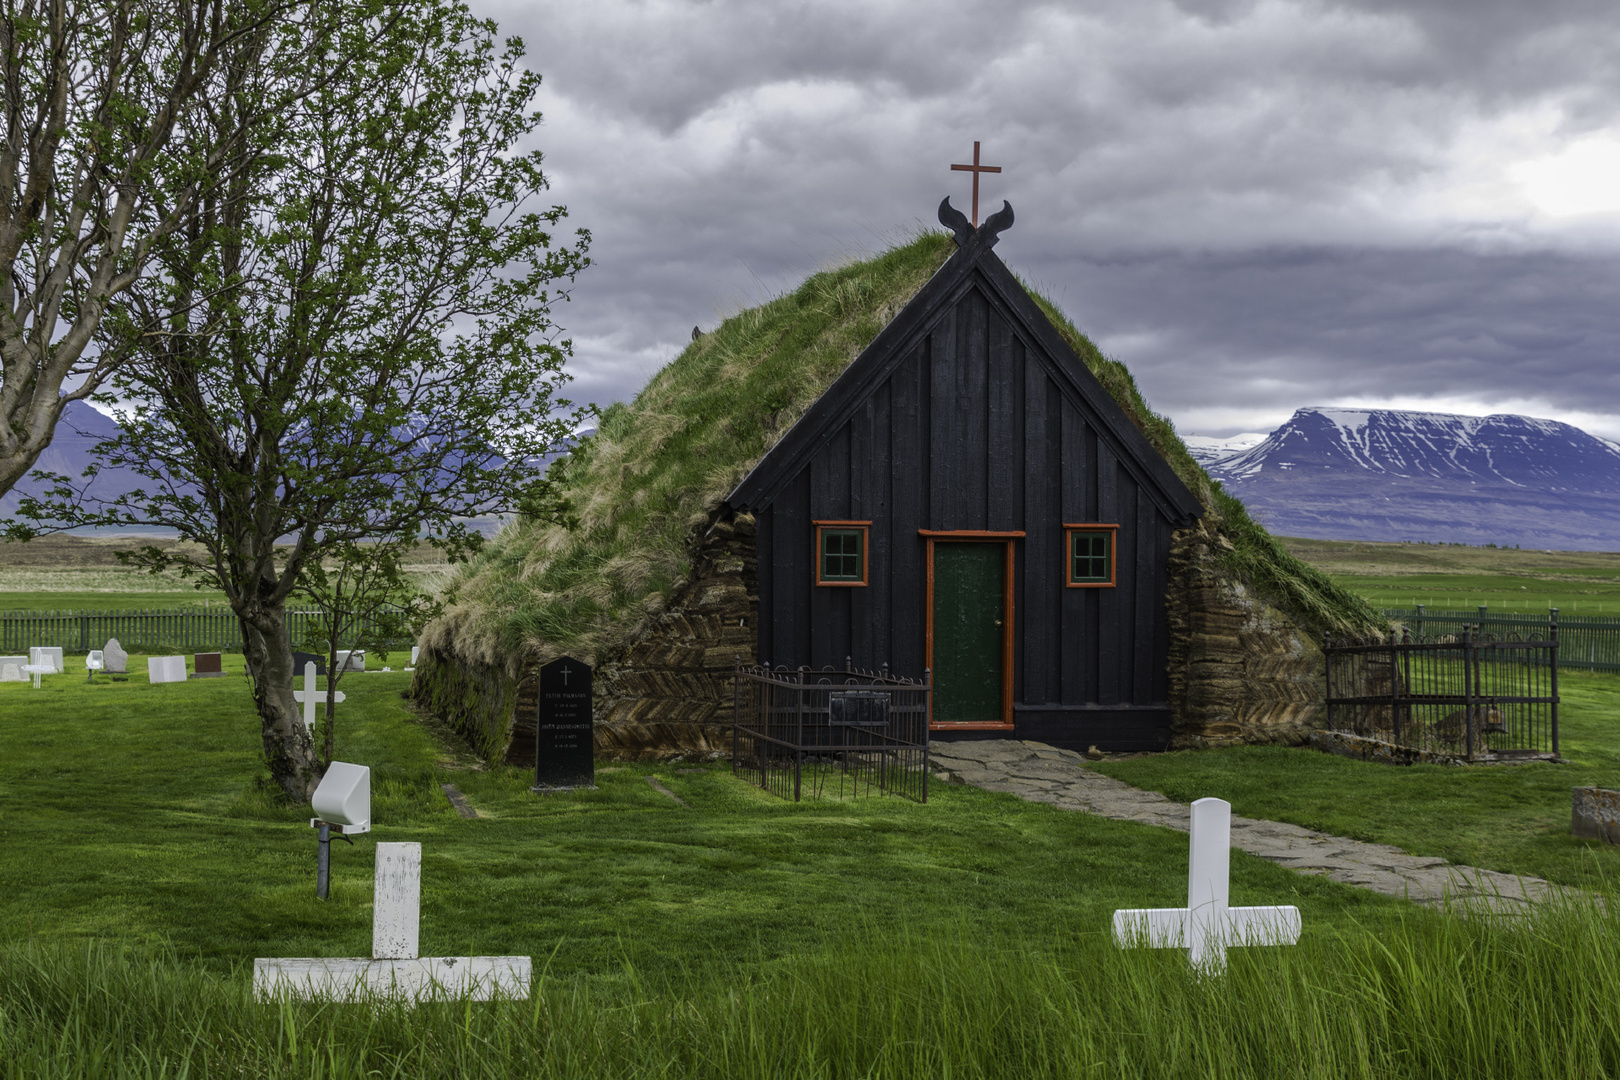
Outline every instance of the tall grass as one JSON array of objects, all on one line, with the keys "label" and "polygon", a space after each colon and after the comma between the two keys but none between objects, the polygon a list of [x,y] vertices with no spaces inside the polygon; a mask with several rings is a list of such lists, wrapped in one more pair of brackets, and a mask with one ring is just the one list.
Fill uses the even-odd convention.
[{"label": "tall grass", "polygon": [[1611,1076],[1620,1065],[1620,926],[1599,901],[1568,897],[1527,919],[1414,909],[1338,934],[1310,927],[1297,947],[1232,950],[1226,977],[1198,980],[1177,951],[1118,951],[1105,933],[1059,929],[989,942],[963,933],[927,939],[890,928],[860,926],[816,953],[752,962],[745,947],[727,948],[656,984],[628,966],[616,977],[585,978],[546,970],[529,1001],[432,1003],[418,1007],[252,1002],[245,969],[225,979],[168,955],[151,958],[102,946],[26,943],[0,949],[0,1072],[9,1077],[189,1076],[876,1077],[1490,1077]]}]

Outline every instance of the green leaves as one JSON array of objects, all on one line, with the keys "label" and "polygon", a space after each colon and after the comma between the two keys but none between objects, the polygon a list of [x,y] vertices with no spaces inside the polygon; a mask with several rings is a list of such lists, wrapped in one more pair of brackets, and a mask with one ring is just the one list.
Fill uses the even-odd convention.
[{"label": "green leaves", "polygon": [[[559,243],[551,235],[565,208],[533,205],[546,185],[538,153],[520,147],[540,122],[530,105],[539,77],[521,69],[518,43],[497,44],[494,27],[450,0],[399,5],[330,0],[239,44],[226,88],[190,129],[199,146],[241,146],[233,168],[189,220],[153,241],[151,264],[97,331],[99,349],[131,359],[111,380],[112,395],[125,406],[121,436],[99,448],[106,462],[150,478],[141,493],[101,502],[70,491],[30,509],[72,524],[173,528],[208,552],[186,565],[222,589],[243,621],[272,627],[295,589],[328,597],[333,641],[346,633],[343,613],[402,600],[397,554],[425,535],[458,555],[477,548],[466,520],[496,513],[562,514],[539,481],[545,458],[583,419],[560,395],[569,348],[550,321],[550,306],[587,262],[588,232]],[[187,175],[172,170],[150,179],[157,203],[187,198]],[[280,706],[259,695],[267,730]],[[297,59],[265,67],[274,54]]]}]

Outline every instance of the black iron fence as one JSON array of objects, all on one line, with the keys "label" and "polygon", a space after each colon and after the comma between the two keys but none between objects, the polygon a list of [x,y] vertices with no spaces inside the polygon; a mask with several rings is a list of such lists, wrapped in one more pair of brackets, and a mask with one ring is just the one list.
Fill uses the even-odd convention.
[{"label": "black iron fence", "polygon": [[[126,651],[164,650],[233,652],[242,650],[240,623],[229,608],[213,610],[119,611],[0,611],[0,654],[26,654],[29,647],[59,647],[72,654],[102,648],[108,640],[115,637]],[[319,613],[311,610],[288,610],[286,617],[290,639],[297,646],[307,641],[319,625]],[[389,648],[409,648],[413,639],[403,638],[388,643]]]},{"label": "black iron fence", "polygon": [[1418,639],[1457,637],[1467,626],[1478,626],[1483,633],[1501,638],[1514,634],[1524,637],[1546,634],[1552,621],[1556,621],[1559,632],[1559,663],[1562,667],[1601,670],[1620,670],[1620,618],[1596,616],[1569,616],[1554,608],[1545,613],[1518,613],[1492,612],[1485,606],[1472,610],[1438,610],[1419,605],[1409,609],[1384,609],[1384,616],[1410,631]]},{"label": "black iron fence", "polygon": [[1460,625],[1455,633],[1418,636],[1408,629],[1385,640],[1350,641],[1325,638],[1328,729],[1439,756],[1482,762],[1558,757],[1558,685],[1562,625],[1554,618],[1538,626],[1535,636],[1485,634],[1478,625]]},{"label": "black iron fence", "polygon": [[735,724],[732,761],[735,774],[752,780],[778,796],[798,801],[805,797],[854,797],[890,793],[927,802],[929,677],[920,682],[852,668],[832,669],[745,667],[737,665],[734,681]]}]

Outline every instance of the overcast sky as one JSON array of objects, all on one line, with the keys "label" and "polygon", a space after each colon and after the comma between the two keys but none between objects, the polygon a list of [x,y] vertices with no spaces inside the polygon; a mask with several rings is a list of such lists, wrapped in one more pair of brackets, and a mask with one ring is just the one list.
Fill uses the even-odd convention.
[{"label": "overcast sky", "polygon": [[942,0],[776,3],[759,0],[469,0],[526,43],[531,65],[544,76],[538,136],[557,201],[594,234],[593,262],[557,316],[575,341],[574,396],[603,403],[629,398],[702,327],[789,289],[818,268],[884,249],[934,221],[941,196],[966,210],[970,178],[948,166],[971,160],[973,140],[1003,173],[982,180],[981,207],[1011,201],[1018,219],[996,250],[1011,268],[1048,293],[1105,352],[1130,366],[1148,400],[1186,435],[1271,430],[1300,406],[1343,405],[1546,416],[1620,439],[1620,2],[1608,0],[1360,0],[1343,3],[1219,0],[1096,0],[1051,4]]}]

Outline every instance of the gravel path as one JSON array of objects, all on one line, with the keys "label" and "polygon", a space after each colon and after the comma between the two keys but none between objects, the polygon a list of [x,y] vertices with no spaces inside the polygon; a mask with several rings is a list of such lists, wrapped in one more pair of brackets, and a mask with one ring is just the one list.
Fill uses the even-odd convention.
[{"label": "gravel path", "polygon": [[[1346,839],[1288,824],[1235,816],[1231,818],[1232,846],[1289,869],[1429,905],[1437,905],[1447,896],[1487,902],[1495,911],[1514,912],[1549,895],[1555,888],[1540,878],[1524,878],[1450,863],[1443,859],[1410,855],[1393,846]],[[1185,831],[1189,829],[1189,807],[1157,793],[1138,789],[1086,767],[1082,755],[1034,741],[981,740],[931,743],[929,750],[931,769],[941,778],[1072,810]]]}]

